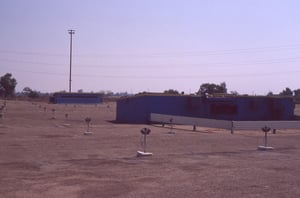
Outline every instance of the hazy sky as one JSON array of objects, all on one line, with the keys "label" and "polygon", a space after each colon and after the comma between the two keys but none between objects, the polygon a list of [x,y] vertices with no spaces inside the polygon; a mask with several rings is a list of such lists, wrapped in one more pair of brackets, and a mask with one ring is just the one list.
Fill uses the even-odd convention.
[{"label": "hazy sky", "polygon": [[75,0],[0,0],[0,76],[11,72],[18,82],[17,91],[21,91],[27,86],[35,90],[45,92],[68,90],[69,82],[69,52],[70,36],[67,31],[72,28],[76,31],[73,37],[72,91],[76,92],[80,89],[97,92],[103,90],[134,93],[145,91],[159,92],[169,89],[174,89],[188,93],[193,93],[197,91],[202,83],[220,83],[225,81],[229,91],[237,91],[242,94],[266,94],[270,91],[277,93],[288,87],[292,89],[300,88],[300,24],[300,0],[87,0],[83,1]]}]

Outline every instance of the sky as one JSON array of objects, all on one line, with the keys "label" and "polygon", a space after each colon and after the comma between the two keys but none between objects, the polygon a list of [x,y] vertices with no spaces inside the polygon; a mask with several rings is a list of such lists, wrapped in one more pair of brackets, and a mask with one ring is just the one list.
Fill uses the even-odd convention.
[{"label": "sky", "polygon": [[10,72],[17,81],[16,91],[22,91],[24,87],[29,87],[34,90],[44,92],[69,91],[70,51],[70,35],[67,30],[74,29],[75,33],[72,38],[72,91],[76,92],[81,89],[86,92],[106,91],[136,93],[145,91],[150,92],[162,92],[169,89],[173,89],[190,94],[197,92],[202,83],[213,83],[218,84],[225,82],[229,91],[236,91],[241,94],[265,95],[269,92],[278,93],[287,87],[293,90],[300,88],[300,24],[300,1],[294,0],[142,0],[0,0],[0,76]]}]

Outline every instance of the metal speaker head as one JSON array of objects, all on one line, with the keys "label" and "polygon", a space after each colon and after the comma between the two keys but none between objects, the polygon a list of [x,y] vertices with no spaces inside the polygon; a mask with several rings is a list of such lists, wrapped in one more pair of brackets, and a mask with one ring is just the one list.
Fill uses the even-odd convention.
[{"label": "metal speaker head", "polygon": [[90,123],[91,122],[91,118],[90,117],[86,117],[85,120],[86,123]]},{"label": "metal speaker head", "polygon": [[143,130],[142,128],[140,132],[144,135],[149,135],[151,131],[149,128],[143,128]]},{"label": "metal speaker head", "polygon": [[264,126],[262,129],[263,132],[268,132],[272,129],[270,127]]}]

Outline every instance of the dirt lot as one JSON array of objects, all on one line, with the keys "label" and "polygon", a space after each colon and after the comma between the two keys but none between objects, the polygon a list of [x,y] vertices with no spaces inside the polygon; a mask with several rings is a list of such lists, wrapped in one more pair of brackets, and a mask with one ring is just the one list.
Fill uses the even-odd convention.
[{"label": "dirt lot", "polygon": [[[83,197],[186,197],[228,197],[232,198],[249,197],[300,197],[300,130],[281,130],[274,134],[269,134],[269,144],[276,149],[272,151],[257,151],[257,146],[263,144],[263,133],[259,131],[238,131],[232,135],[229,131],[216,129],[200,128],[193,132],[191,126],[178,126],[174,128],[175,134],[169,134],[170,128],[158,126],[116,124],[110,121],[115,119],[115,103],[96,105],[54,105],[43,103],[8,101],[6,110],[0,124],[0,197]],[[149,127],[152,131],[148,138],[148,151],[154,154],[150,157],[136,158],[136,152],[141,149],[141,135],[139,131],[144,127]],[[82,135],[86,130],[84,119],[88,116],[92,117],[91,130],[93,135]],[[51,112],[55,108],[55,115]]]}]

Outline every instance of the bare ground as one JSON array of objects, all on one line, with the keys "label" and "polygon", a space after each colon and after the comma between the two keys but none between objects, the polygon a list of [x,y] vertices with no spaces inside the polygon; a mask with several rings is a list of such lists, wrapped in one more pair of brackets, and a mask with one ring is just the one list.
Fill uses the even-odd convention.
[{"label": "bare ground", "polygon": [[[276,149],[272,151],[257,151],[257,146],[263,144],[263,133],[259,131],[240,131],[233,134],[226,130],[202,128],[192,131],[192,126],[176,126],[174,130],[175,134],[168,133],[171,129],[167,127],[142,125],[116,124],[108,121],[115,120],[115,103],[110,103],[98,105],[59,105],[14,101],[8,101],[4,116],[0,122],[0,197],[77,197],[81,198],[94,197],[190,197],[300,197],[300,148],[299,144],[300,136],[299,130],[280,130],[275,134],[269,134],[269,144]],[[154,154],[150,157],[136,158],[136,152],[141,149],[141,135],[139,131],[144,127],[149,127],[152,131],[148,138],[148,151]],[[92,117],[91,129],[92,135],[83,135],[87,128],[84,120],[88,116]],[[51,110],[55,108],[55,116]]]}]

